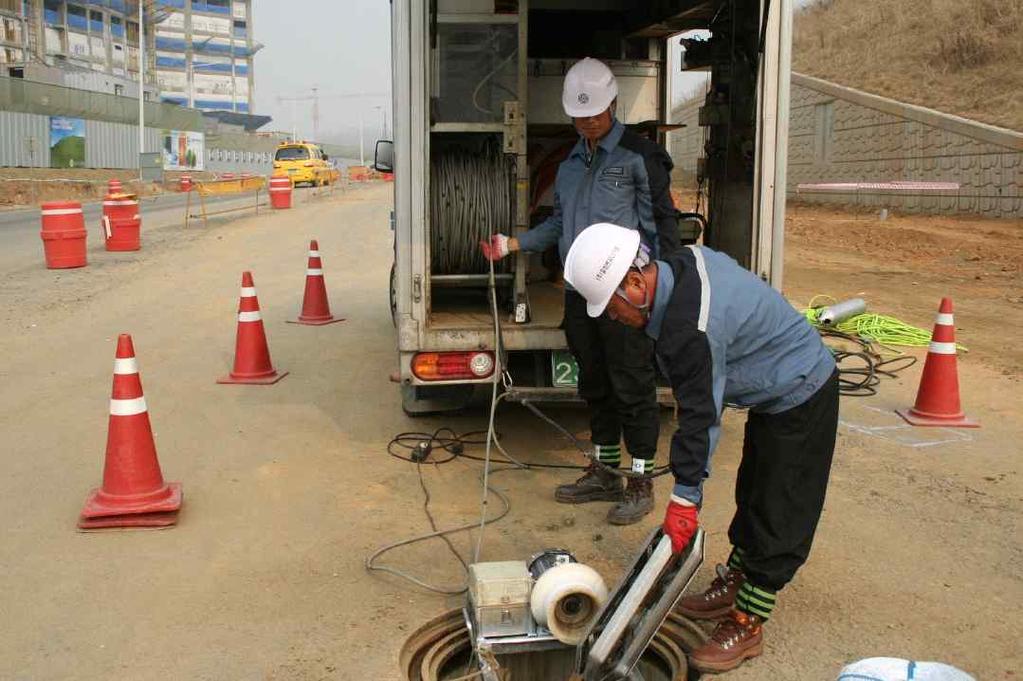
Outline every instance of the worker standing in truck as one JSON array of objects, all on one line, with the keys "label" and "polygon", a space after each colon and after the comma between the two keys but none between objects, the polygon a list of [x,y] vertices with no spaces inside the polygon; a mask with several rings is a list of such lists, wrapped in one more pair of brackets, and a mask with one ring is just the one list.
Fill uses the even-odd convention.
[{"label": "worker standing in truck", "polygon": [[[481,244],[486,257],[496,261],[517,250],[542,252],[558,243],[562,262],[577,235],[594,222],[611,221],[630,228],[654,254],[664,258],[681,246],[676,213],[669,191],[672,160],[663,148],[623,126],[615,117],[618,92],[616,80],[608,65],[589,57],[574,64],[565,75],[562,99],[563,109],[573,121],[580,140],[559,167],[555,182],[553,215],[517,239],[498,234]],[[584,298],[566,285],[563,326],[567,342],[579,368],[578,391],[589,407],[594,458],[606,467],[620,467],[622,438],[632,461],[632,472],[649,473],[653,467],[659,431],[652,340],[641,331],[588,315]],[[621,477],[594,462],[576,482],[559,486],[554,497],[561,503],[615,501],[606,518],[611,524],[625,525],[637,522],[654,508],[651,480],[630,478],[624,488]]]},{"label": "worker standing in truck", "polygon": [[681,552],[696,531],[703,485],[718,438],[724,404],[748,408],[743,451],[735,488],[736,511],[728,531],[733,548],[726,567],[718,566],[718,577],[706,592],[682,599],[679,608],[688,617],[719,620],[710,639],[690,655],[690,663],[704,673],[727,671],[763,651],[762,624],[771,616],[777,595],[807,558],[822,509],[834,450],[838,420],[839,388],[835,360],[817,333],[779,293],[724,254],[694,245],[661,259],[651,259],[635,231],[609,224],[596,224],[579,234],[566,258],[565,278],[587,301],[588,313],[646,333],[656,344],[656,360],[671,383],[678,402],[678,429],[672,439],[670,465],[675,482],[663,525],[675,552]]}]

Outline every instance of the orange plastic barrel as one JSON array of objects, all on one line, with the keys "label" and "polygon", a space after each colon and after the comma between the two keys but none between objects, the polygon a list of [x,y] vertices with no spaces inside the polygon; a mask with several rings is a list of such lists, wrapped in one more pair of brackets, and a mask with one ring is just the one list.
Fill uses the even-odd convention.
[{"label": "orange plastic barrel", "polygon": [[106,250],[112,252],[140,250],[141,219],[137,214],[133,218],[114,218],[109,220],[105,243]]},{"label": "orange plastic barrel", "polygon": [[289,177],[284,177],[276,176],[270,178],[269,185],[269,195],[272,208],[277,209],[289,209],[292,205],[292,184]]},{"label": "orange plastic barrel", "polygon": [[102,224],[104,232],[105,247],[107,251],[134,251],[140,249],[140,234],[141,220],[139,212],[139,202],[136,195],[130,194],[107,195],[103,203],[103,213]]},{"label": "orange plastic barrel", "polygon": [[219,179],[226,180],[231,180],[235,179],[235,174],[232,172],[226,172],[222,174],[221,174]]},{"label": "orange plastic barrel", "polygon": [[116,179],[112,179],[108,181],[108,194],[117,194],[123,192],[123,186],[120,180]]},{"label": "orange plastic barrel", "polygon": [[190,175],[182,175],[179,179],[179,191],[184,192],[189,192],[192,187],[192,180]]},{"label": "orange plastic barrel", "polygon": [[72,201],[45,202],[41,206],[41,218],[42,226],[40,235],[43,242],[46,265],[48,269],[57,269],[82,267],[87,265],[86,248],[86,232],[81,203]]}]

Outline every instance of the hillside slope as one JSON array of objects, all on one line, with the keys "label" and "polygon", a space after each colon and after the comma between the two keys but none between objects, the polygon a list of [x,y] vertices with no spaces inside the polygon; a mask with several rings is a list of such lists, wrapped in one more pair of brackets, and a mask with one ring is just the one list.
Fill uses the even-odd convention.
[{"label": "hillside slope", "polygon": [[847,86],[1023,132],[1023,0],[892,0],[888,2],[865,2],[861,0],[817,0],[796,12],[794,24],[793,69]]}]

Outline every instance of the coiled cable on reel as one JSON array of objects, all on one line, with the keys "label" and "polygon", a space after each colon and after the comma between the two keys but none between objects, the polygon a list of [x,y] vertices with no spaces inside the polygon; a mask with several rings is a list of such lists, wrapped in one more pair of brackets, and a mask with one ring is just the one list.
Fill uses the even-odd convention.
[{"label": "coiled cable on reel", "polygon": [[500,151],[496,143],[487,143],[479,152],[463,147],[453,147],[437,152],[431,162],[430,230],[431,238],[431,274],[482,274],[487,272],[487,264],[480,250],[479,242],[488,240],[491,233],[509,234],[512,223],[512,184],[514,176],[512,165]]}]

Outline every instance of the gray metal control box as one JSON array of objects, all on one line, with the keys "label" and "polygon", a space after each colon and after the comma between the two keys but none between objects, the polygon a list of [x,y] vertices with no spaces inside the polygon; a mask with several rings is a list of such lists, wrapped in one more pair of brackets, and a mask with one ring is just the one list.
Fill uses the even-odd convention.
[{"label": "gray metal control box", "polygon": [[486,637],[497,637],[527,635],[532,629],[530,598],[533,580],[525,561],[506,561],[477,563],[469,566],[469,603],[479,630],[477,634]]}]

